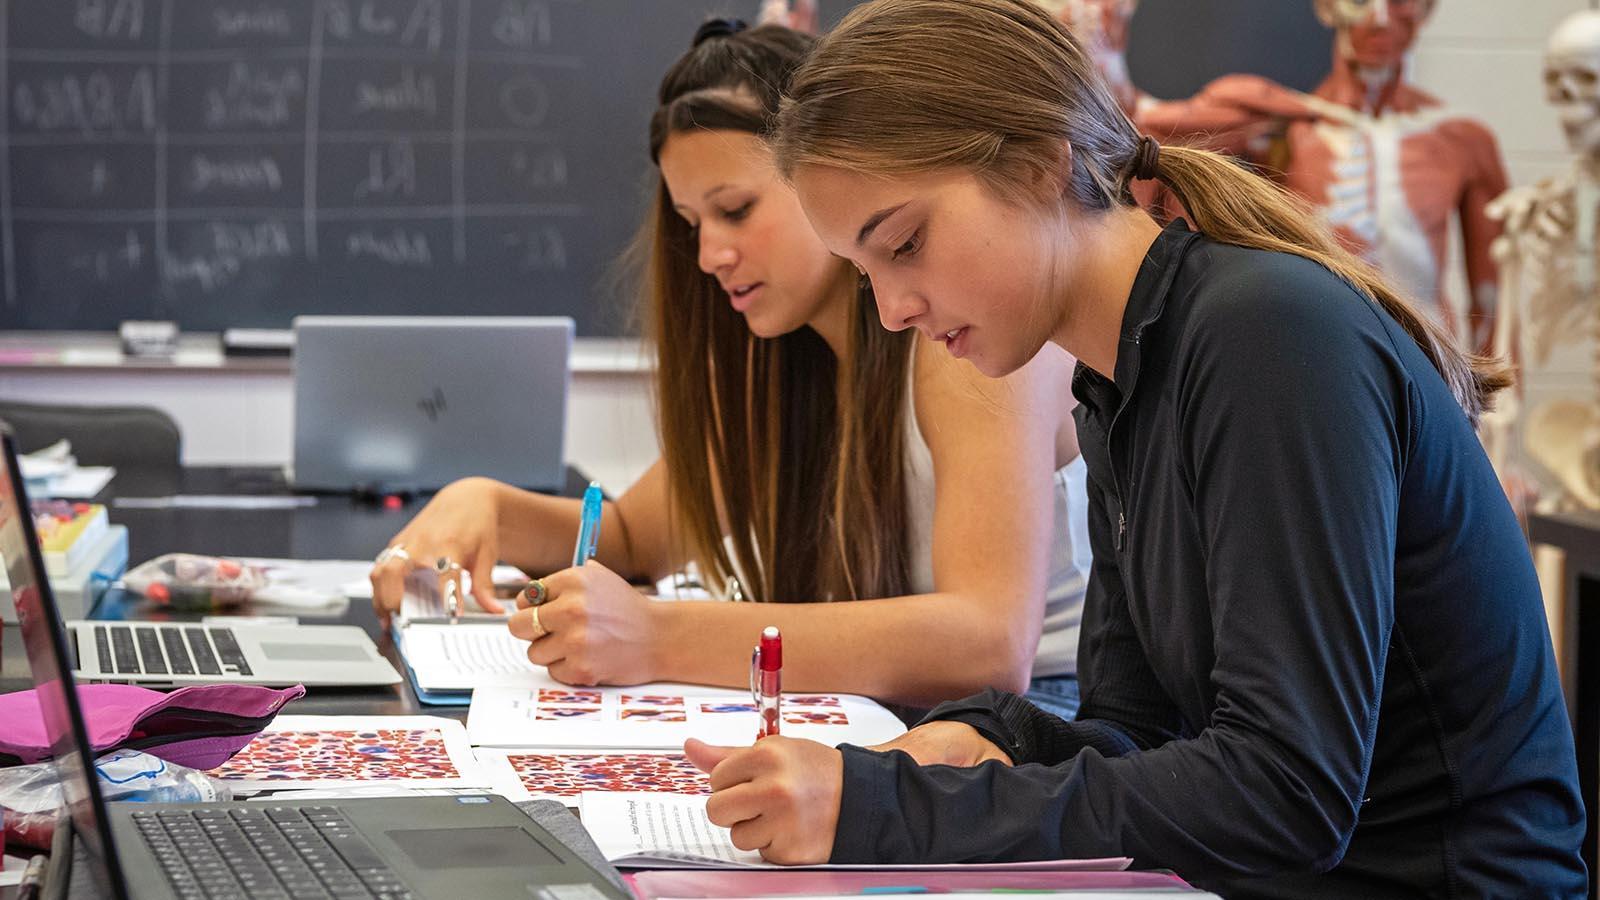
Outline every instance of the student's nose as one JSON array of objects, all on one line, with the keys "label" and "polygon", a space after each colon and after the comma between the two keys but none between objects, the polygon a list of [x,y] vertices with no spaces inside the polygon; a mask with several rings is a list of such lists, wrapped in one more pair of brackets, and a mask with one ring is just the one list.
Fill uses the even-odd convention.
[{"label": "student's nose", "polygon": [[738,261],[738,252],[734,243],[723,232],[703,225],[699,233],[698,254],[698,266],[703,272],[715,276],[721,271],[731,269]]},{"label": "student's nose", "polygon": [[880,321],[887,330],[898,332],[912,326],[916,318],[926,310],[926,305],[915,292],[898,287],[880,291],[875,282],[874,287],[880,315]]},{"label": "student's nose", "polygon": [[1374,0],[1373,6],[1370,16],[1370,23],[1375,27],[1382,27],[1388,25],[1391,17],[1390,13],[1388,0]]}]

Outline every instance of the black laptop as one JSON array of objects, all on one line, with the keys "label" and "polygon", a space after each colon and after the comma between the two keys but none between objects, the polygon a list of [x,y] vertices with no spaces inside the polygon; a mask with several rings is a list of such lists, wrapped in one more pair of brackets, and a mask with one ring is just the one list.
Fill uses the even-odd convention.
[{"label": "black laptop", "polygon": [[106,803],[99,792],[60,615],[46,578],[11,437],[0,427],[5,460],[0,469],[0,561],[8,574],[31,669],[70,814],[70,827],[77,846],[71,871],[73,896],[99,896],[116,900],[170,898],[250,898],[254,900],[317,898],[537,898],[541,900],[627,900],[631,899],[503,797],[488,795],[307,801],[184,804]]}]

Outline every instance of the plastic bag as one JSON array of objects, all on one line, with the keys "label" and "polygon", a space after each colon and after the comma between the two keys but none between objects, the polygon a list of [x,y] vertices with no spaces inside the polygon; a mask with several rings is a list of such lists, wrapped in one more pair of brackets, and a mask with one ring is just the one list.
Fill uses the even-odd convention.
[{"label": "plastic bag", "polygon": [[[181,802],[204,802],[231,799],[231,790],[225,782],[213,779],[198,771],[171,763],[139,751],[120,750],[100,756],[94,765],[101,792],[106,801]],[[0,769],[0,817],[4,819],[5,845],[15,843],[43,850],[49,850],[58,812],[65,805],[55,763],[46,762]]]},{"label": "plastic bag", "polygon": [[184,611],[208,611],[235,607],[246,602],[269,605],[302,608],[310,607],[325,608],[330,604],[347,602],[341,589],[315,582],[317,567],[342,564],[265,561],[248,562],[244,560],[172,552],[137,566],[122,578],[120,586],[144,596],[151,602]]},{"label": "plastic bag", "polygon": [[145,562],[126,574],[123,579],[124,586],[155,603],[183,610],[206,610],[237,605],[252,599],[269,586],[265,569],[232,559],[181,553],[170,553]]}]

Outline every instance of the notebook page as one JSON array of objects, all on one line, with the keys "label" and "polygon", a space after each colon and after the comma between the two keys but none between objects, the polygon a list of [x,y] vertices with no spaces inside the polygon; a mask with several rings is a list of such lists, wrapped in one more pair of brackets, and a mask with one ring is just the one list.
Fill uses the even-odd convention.
[{"label": "notebook page", "polygon": [[504,623],[468,623],[440,624],[416,622],[406,625],[399,633],[402,652],[422,689],[430,691],[466,691],[481,687],[531,685],[557,686],[543,668],[530,662],[526,655],[529,643],[513,636]]},{"label": "notebook page", "polygon": [[[759,852],[741,850],[733,845],[730,830],[711,823],[706,814],[707,797],[648,793],[584,793],[580,800],[581,820],[608,861],[622,867],[702,869],[779,868],[761,858]],[[1122,871],[1132,863],[1128,857],[1042,860],[1009,863],[869,865],[841,864],[783,867],[790,871],[801,869],[900,871],[1080,872],[1085,871]]]}]

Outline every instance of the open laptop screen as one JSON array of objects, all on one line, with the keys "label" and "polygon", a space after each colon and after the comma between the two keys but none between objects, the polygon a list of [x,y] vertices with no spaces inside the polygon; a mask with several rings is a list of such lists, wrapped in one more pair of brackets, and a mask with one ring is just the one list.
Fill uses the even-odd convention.
[{"label": "open laptop screen", "polygon": [[0,426],[0,442],[4,449],[4,464],[0,466],[0,565],[5,566],[44,722],[81,850],[72,869],[74,878],[91,878],[96,896],[124,898],[128,895],[116,861],[104,805],[93,771],[86,728],[72,674],[72,663],[67,651],[67,635],[48,584],[11,436]]}]

